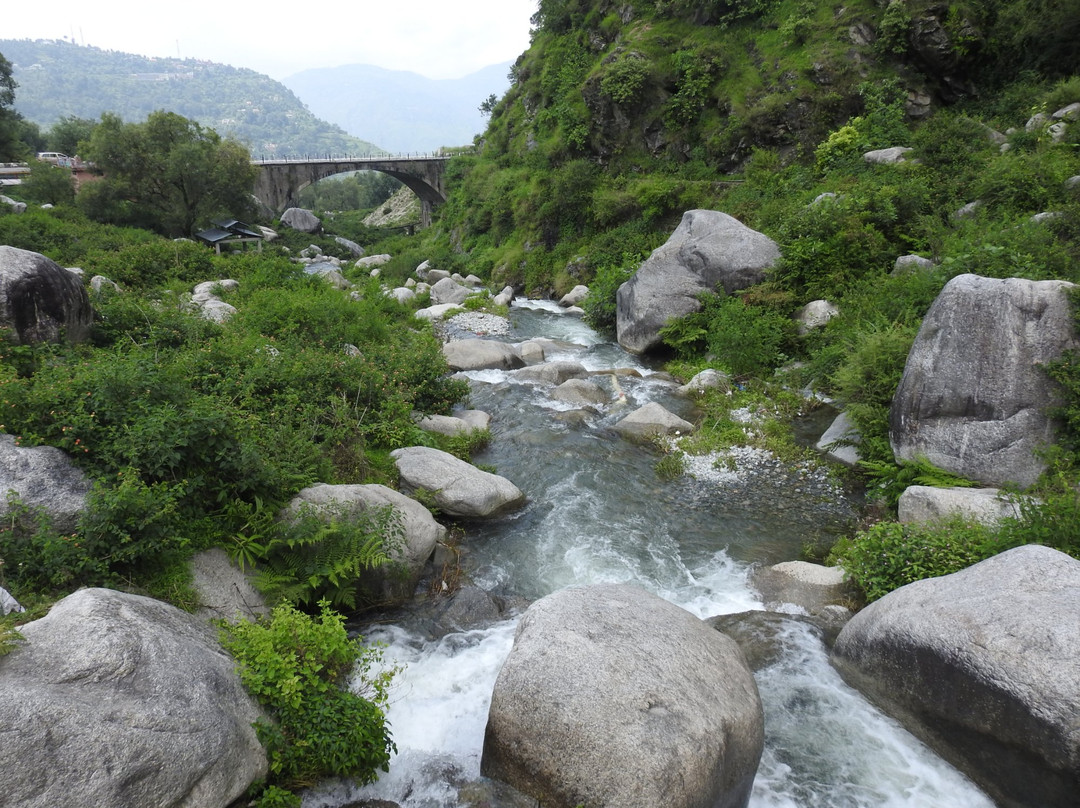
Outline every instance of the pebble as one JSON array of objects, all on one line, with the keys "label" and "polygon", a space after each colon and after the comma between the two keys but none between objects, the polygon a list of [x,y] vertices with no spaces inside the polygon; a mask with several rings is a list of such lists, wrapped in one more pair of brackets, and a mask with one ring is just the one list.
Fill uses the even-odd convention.
[{"label": "pebble", "polygon": [[449,335],[453,337],[458,333],[466,333],[479,336],[505,336],[511,333],[510,321],[506,317],[480,312],[464,312],[454,316],[445,322],[445,326]]}]

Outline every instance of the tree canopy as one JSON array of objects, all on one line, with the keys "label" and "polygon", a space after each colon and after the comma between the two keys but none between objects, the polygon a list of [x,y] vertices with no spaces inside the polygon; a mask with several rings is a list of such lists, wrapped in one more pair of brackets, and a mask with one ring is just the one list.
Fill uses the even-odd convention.
[{"label": "tree canopy", "polygon": [[250,156],[242,145],[173,112],[153,112],[144,123],[126,124],[116,115],[105,113],[91,135],[85,156],[103,176],[101,180],[84,188],[78,198],[91,218],[113,223],[140,226],[171,236],[191,235],[197,228],[220,216],[248,218],[252,211],[251,189],[254,183],[256,169],[250,164]]},{"label": "tree canopy", "polygon": [[22,150],[20,138],[20,117],[13,108],[16,84],[12,75],[12,64],[0,53],[0,162],[14,161]]}]

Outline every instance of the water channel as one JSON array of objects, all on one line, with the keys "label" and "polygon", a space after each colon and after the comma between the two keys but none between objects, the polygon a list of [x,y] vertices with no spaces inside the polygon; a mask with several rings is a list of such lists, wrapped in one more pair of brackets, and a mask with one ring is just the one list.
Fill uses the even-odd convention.
[{"label": "water channel", "polygon": [[[594,371],[631,367],[642,376],[602,377],[627,399],[589,417],[551,400],[544,387],[517,381],[502,371],[470,372],[471,407],[492,414],[493,443],[476,461],[493,465],[527,494],[530,503],[518,513],[490,522],[467,525],[462,562],[474,584],[513,603],[535,599],[572,584],[634,583],[704,618],[764,608],[746,581],[751,564],[796,559],[803,544],[835,531],[849,509],[841,490],[804,469],[759,468],[757,474],[711,471],[705,480],[659,478],[655,472],[656,452],[620,439],[610,425],[650,400],[683,415],[692,406],[649,368],[549,302],[517,300],[511,311],[511,343],[541,336],[555,340],[546,359],[571,359]],[[764,705],[766,742],[751,801],[752,808],[992,808],[992,803],[966,779],[846,685],[832,669],[818,631],[792,619],[780,631],[782,654],[755,674]],[[452,808],[469,805],[504,805],[495,798],[479,804],[463,795],[477,781],[488,705],[496,676],[512,645],[515,616],[489,625],[436,638],[398,625],[375,625],[364,630],[367,638],[387,643],[387,658],[407,666],[398,680],[388,715],[399,751],[386,775],[369,788],[331,784],[305,795],[304,808],[336,808],[363,797],[391,800],[406,808]]]}]

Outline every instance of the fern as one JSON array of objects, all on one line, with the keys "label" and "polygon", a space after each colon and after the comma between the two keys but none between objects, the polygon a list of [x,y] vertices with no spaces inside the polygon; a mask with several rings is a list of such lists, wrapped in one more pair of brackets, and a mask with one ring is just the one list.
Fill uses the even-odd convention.
[{"label": "fern", "polygon": [[924,458],[919,458],[902,466],[883,461],[865,460],[860,461],[859,465],[875,483],[875,489],[881,493],[892,508],[897,505],[900,496],[909,486],[918,485],[943,488],[948,487],[973,487],[975,483],[932,465]]},{"label": "fern", "polygon": [[358,514],[321,516],[308,512],[294,523],[280,527],[280,534],[269,541],[256,581],[261,590],[281,600],[307,606],[325,598],[336,608],[357,609],[358,587],[364,572],[389,564],[403,534],[399,516],[390,505]]}]

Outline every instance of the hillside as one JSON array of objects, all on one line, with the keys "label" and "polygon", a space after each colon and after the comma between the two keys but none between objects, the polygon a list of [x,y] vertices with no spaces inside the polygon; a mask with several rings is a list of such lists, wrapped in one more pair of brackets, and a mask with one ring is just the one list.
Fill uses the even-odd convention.
[{"label": "hillside", "polygon": [[370,65],[353,65],[307,70],[285,78],[282,83],[302,98],[314,114],[351,132],[360,133],[394,153],[433,151],[441,147],[471,144],[475,135],[483,131],[487,122],[478,110],[480,104],[491,95],[501,96],[510,86],[507,76],[511,63],[491,66],[460,79],[433,80],[412,72],[388,70]]},{"label": "hillside", "polygon": [[[479,155],[459,160],[457,190],[444,211],[444,232],[486,270],[538,292],[564,290],[578,281],[565,268],[587,280],[598,267],[650,249],[688,207],[716,207],[727,190],[724,180],[741,179],[757,155],[775,165],[812,165],[816,148],[851,119],[865,121],[859,144],[867,149],[903,145],[942,110],[968,110],[983,123],[1001,130],[1023,125],[1037,100],[1058,80],[1080,69],[1080,1],[1007,3],[999,0],[945,6],[924,0],[885,4],[868,0],[816,3],[805,0],[660,0],[628,6],[607,0],[545,0],[539,4],[531,47],[512,66],[512,86],[495,108]],[[753,221],[762,211],[747,211]]]},{"label": "hillside", "polygon": [[288,88],[266,76],[251,70],[191,59],[152,58],[58,41],[0,40],[0,52],[12,63],[17,89],[14,109],[28,119],[47,129],[63,116],[97,120],[103,112],[112,112],[129,122],[141,120],[155,110],[163,109],[181,114],[221,133],[231,135],[247,145],[254,156],[380,153],[380,147],[346,133],[343,129],[316,117]]}]

